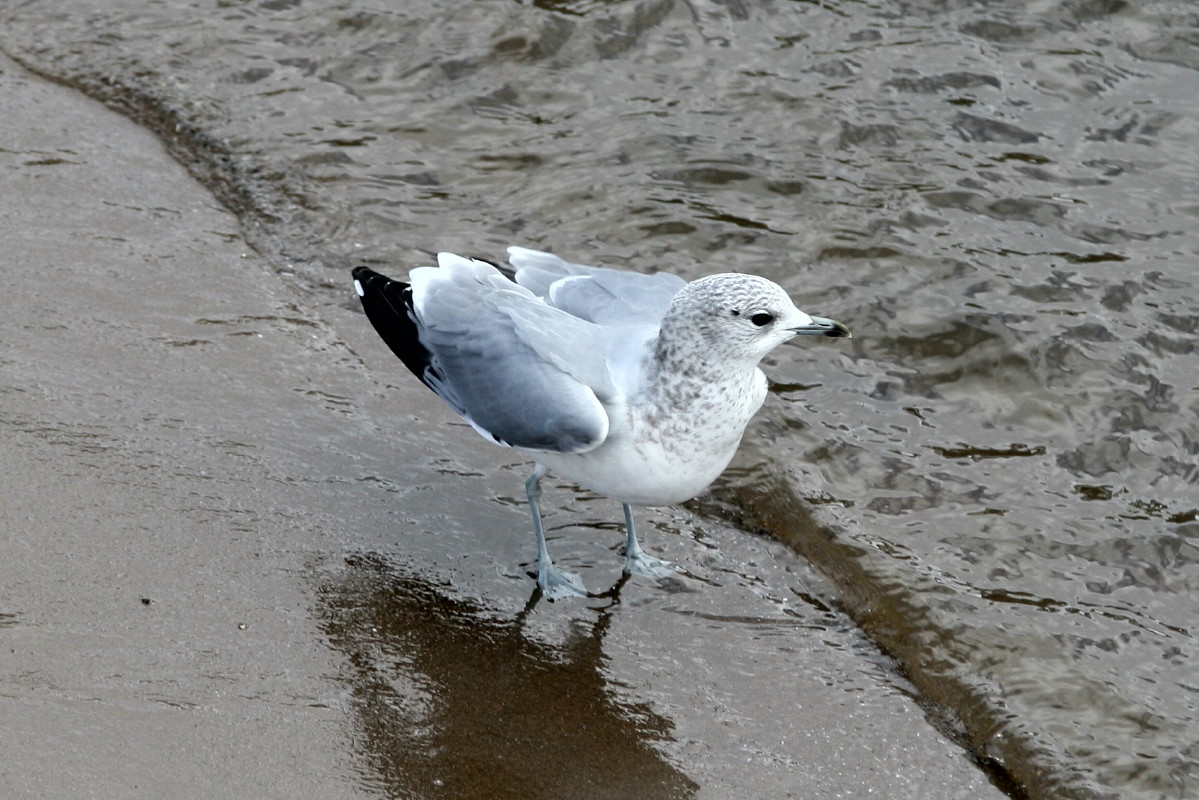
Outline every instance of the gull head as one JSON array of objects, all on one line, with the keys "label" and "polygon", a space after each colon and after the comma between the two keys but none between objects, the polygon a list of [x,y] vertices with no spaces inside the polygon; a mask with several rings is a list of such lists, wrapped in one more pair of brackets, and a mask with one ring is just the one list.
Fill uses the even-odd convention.
[{"label": "gull head", "polygon": [[777,346],[798,335],[819,335],[833,337],[850,337],[849,329],[841,323],[821,317],[813,317],[798,309],[779,285],[767,279],[751,275],[729,273],[708,276],[689,283],[677,293],[663,322],[662,335],[671,338],[698,339],[698,344],[716,357],[757,362]]}]

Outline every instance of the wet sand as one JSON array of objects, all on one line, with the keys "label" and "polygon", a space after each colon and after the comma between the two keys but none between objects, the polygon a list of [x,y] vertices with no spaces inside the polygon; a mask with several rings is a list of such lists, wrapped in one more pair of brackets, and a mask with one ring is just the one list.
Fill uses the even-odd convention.
[{"label": "wet sand", "polygon": [[[530,538],[519,494],[526,466],[510,452],[487,447],[402,371],[357,310],[349,290],[337,306],[310,296],[244,244],[236,221],[139,127],[66,88],[51,85],[4,59],[0,64],[3,266],[0,414],[4,438],[0,491],[0,713],[8,733],[0,760],[0,782],[8,798],[77,797],[797,797],[982,798],[1003,796],[965,754],[930,724],[907,683],[843,617],[820,601],[818,580],[787,548],[676,508],[639,512],[648,550],[681,563],[685,574],[663,584],[636,578],[596,601],[528,606]],[[545,498],[555,556],[595,588],[615,582],[619,568],[619,507],[549,482]]]}]

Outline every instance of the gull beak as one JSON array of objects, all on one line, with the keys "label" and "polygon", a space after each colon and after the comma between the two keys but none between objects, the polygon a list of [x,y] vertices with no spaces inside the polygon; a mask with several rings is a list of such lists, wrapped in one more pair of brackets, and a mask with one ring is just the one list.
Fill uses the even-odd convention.
[{"label": "gull beak", "polygon": [[811,317],[809,324],[790,329],[797,335],[819,335],[838,338],[851,338],[852,334],[848,328],[843,324],[830,319],[818,317]]}]

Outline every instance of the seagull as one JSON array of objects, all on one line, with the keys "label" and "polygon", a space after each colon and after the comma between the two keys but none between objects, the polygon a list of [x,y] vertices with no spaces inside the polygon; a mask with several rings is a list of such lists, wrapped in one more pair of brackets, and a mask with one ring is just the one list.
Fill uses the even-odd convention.
[{"label": "seagull", "polygon": [[538,589],[549,600],[589,595],[579,575],[555,567],[548,552],[540,509],[541,481],[550,472],[623,504],[626,535],[624,573],[656,577],[669,576],[675,565],[644,553],[637,539],[631,505],[670,506],[698,495],[721,474],[733,457],[748,423],[765,401],[768,381],[757,365],[774,348],[798,335],[850,337],[846,325],[799,311],[780,285],[764,278],[740,273],[715,274],[690,282],[668,273],[643,274],[571,263],[549,253],[510,246],[507,267],[441,252],[436,265],[414,268],[405,283],[359,265],[352,272],[355,290],[373,327],[404,365],[486,439],[526,454],[535,464],[525,484],[536,544]]}]

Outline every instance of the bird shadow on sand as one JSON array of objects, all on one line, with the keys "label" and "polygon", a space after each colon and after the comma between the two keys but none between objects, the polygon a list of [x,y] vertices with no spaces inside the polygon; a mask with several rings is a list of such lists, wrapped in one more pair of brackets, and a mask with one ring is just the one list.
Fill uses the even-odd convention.
[{"label": "bird shadow on sand", "polygon": [[348,556],[341,569],[322,570],[315,612],[330,643],[345,659],[344,675],[357,727],[353,740],[373,784],[389,797],[586,798],[692,798],[699,787],[660,755],[654,743],[671,739],[672,723],[645,705],[618,700],[605,677],[604,639],[611,625],[621,583],[599,596],[613,601],[599,608],[575,609],[562,642],[548,643],[531,635],[526,626],[538,604],[537,593],[517,616],[505,618],[419,578],[404,574],[377,554]]}]

